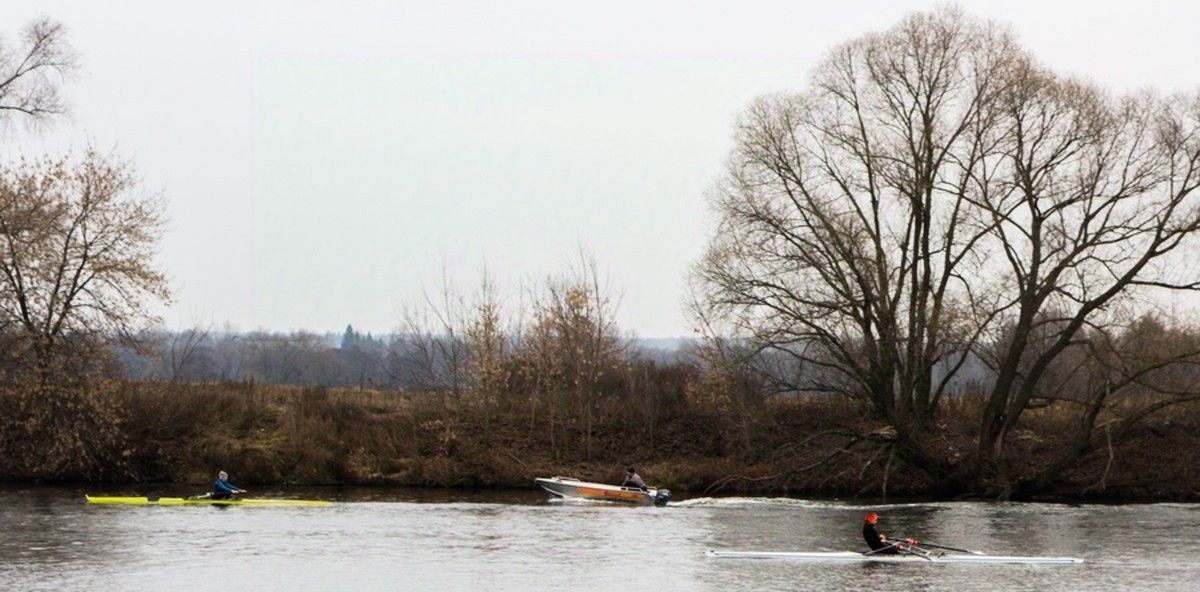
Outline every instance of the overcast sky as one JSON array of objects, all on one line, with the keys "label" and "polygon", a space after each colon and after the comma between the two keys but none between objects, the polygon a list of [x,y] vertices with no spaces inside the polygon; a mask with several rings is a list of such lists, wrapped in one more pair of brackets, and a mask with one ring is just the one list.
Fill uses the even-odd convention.
[{"label": "overcast sky", "polygon": [[[5,151],[39,152],[90,143],[133,159],[147,188],[167,196],[171,222],[161,248],[161,266],[171,275],[177,301],[161,314],[169,326],[230,323],[237,328],[340,330],[348,323],[375,332],[391,330],[405,305],[420,302],[422,291],[439,287],[443,268],[467,285],[484,264],[509,290],[564,267],[580,244],[591,250],[621,296],[621,326],[646,338],[690,333],[683,311],[684,273],[702,252],[711,222],[703,196],[720,173],[737,113],[759,94],[802,88],[810,68],[834,45],[896,23],[904,14],[934,6],[932,2],[511,2],[104,2],[3,2],[3,37],[10,42],[29,19],[46,15],[64,23],[85,67],[68,89],[73,118],[37,135],[8,135]],[[1004,1],[958,3],[970,13],[1010,23],[1026,46],[1052,68],[1080,75],[1117,91],[1147,86],[1177,92],[1200,88],[1200,2]]]}]

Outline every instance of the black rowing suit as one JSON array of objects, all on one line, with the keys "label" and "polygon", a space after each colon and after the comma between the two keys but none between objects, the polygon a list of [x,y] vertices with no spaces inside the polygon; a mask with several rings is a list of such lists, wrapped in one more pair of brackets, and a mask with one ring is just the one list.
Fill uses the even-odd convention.
[{"label": "black rowing suit", "polygon": [[868,522],[864,522],[862,533],[867,544],[872,551],[878,551],[874,554],[899,554],[897,547],[886,548],[890,545],[884,539],[882,535],[877,531],[874,525]]}]

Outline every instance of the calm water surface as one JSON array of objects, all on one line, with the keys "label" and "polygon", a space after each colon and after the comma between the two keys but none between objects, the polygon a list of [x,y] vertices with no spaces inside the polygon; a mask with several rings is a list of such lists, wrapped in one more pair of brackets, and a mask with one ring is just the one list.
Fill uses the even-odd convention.
[{"label": "calm water surface", "polygon": [[[343,502],[326,508],[86,506],[81,489],[0,489],[0,590],[108,591],[171,590],[487,590],[491,592],[639,590],[867,590],[872,591],[973,590],[1200,590],[1200,505],[1166,504],[1120,506],[972,503],[910,503],[894,504],[754,498],[690,499],[662,509],[553,502],[536,492],[453,493],[405,490],[293,489],[256,493],[265,497],[322,498]],[[1077,556],[1088,561],[1083,566],[852,565],[707,559],[704,550],[858,550],[861,515],[870,508],[884,513],[881,531],[1007,554]]]}]

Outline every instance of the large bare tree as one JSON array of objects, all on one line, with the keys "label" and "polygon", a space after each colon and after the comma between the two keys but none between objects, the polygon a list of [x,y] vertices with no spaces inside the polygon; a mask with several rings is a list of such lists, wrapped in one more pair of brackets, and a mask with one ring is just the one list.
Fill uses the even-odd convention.
[{"label": "large bare tree", "polygon": [[[1043,384],[1046,373],[1073,347],[1098,351],[1095,340],[1120,333],[1119,322],[1153,304],[1156,292],[1193,291],[1200,276],[1179,257],[1194,248],[1200,221],[1200,98],[1145,95],[1118,97],[1047,71],[1017,45],[1007,29],[947,9],[910,16],[895,28],[838,47],[814,72],[808,90],[756,100],[739,122],[736,147],[712,201],[720,221],[707,254],[696,269],[701,305],[768,357],[791,362],[768,376],[781,391],[837,393],[869,400],[878,416],[895,426],[902,451],[939,473],[951,471],[939,446],[924,437],[935,410],[967,366],[990,363],[987,403],[981,414],[975,468],[992,476],[1006,438]],[[1175,350],[1146,367],[1190,360],[1197,352]],[[1124,380],[1139,374],[1139,367],[1124,367]],[[1010,488],[1002,474],[996,488]]]}]

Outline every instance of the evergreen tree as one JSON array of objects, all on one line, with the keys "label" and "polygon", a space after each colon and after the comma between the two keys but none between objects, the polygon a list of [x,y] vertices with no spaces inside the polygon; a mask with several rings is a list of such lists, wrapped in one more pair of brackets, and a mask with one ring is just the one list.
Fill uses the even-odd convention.
[{"label": "evergreen tree", "polygon": [[341,344],[341,349],[346,350],[355,346],[361,338],[354,329],[352,325],[348,324],[345,330]]}]

